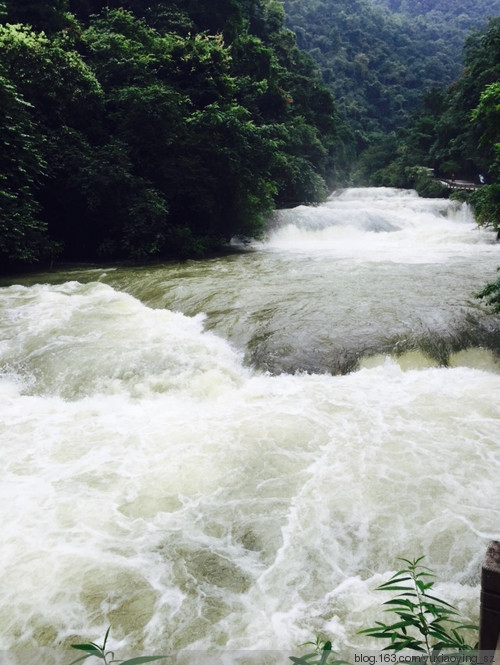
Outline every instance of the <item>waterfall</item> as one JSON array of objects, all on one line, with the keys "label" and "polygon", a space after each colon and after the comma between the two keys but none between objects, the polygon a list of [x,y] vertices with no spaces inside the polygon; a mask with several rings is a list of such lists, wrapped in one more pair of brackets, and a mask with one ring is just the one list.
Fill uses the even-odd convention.
[{"label": "waterfall", "polygon": [[468,210],[446,200],[421,200],[413,192],[371,189],[337,193],[322,206],[279,211],[266,239],[245,253],[206,261],[139,268],[102,267],[26,277],[0,289],[0,448],[3,462],[0,472],[2,543],[1,649],[59,647],[103,636],[108,626],[118,647],[149,652],[255,650],[294,654],[300,644],[324,634],[343,655],[375,645],[357,632],[381,618],[379,585],[398,568],[397,558],[422,556],[439,577],[437,592],[473,622],[478,619],[480,565],[489,539],[498,538],[499,323],[474,296],[500,264],[498,246],[486,231],[477,229]]}]

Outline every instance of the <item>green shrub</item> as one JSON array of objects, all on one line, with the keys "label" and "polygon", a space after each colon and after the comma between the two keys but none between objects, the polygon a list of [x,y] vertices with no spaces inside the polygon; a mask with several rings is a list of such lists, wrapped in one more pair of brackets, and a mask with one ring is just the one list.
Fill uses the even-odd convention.
[{"label": "green shrub", "polygon": [[409,649],[425,653],[430,656],[444,650],[471,651],[477,648],[477,644],[473,645],[469,644],[462,635],[463,630],[477,631],[477,626],[462,623],[455,618],[459,616],[455,608],[445,601],[431,594],[434,583],[434,574],[421,564],[423,557],[414,560],[400,559],[408,566],[399,571],[387,582],[379,586],[377,590],[398,592],[394,598],[383,604],[389,607],[384,611],[396,614],[397,619],[391,623],[376,622],[376,626],[359,631],[363,634],[389,641],[384,650],[400,651],[404,649]]},{"label": "green shrub", "polygon": [[[500,313],[500,276],[495,282],[489,283],[485,286],[483,290],[477,294],[477,298],[484,298],[489,305],[493,307],[494,312]],[[499,268],[496,270],[500,270],[500,266]]]},{"label": "green shrub", "polygon": [[[468,643],[463,635],[463,631],[471,631],[474,639],[478,631],[477,625],[465,624],[457,619],[458,615],[457,610],[447,602],[431,594],[434,584],[434,574],[420,563],[424,557],[413,560],[401,559],[407,566],[393,575],[389,581],[376,588],[381,591],[397,591],[396,597],[383,603],[388,608],[384,611],[396,614],[396,620],[391,623],[377,621],[375,626],[361,630],[359,634],[364,634],[372,637],[389,640],[382,650],[398,652],[404,650],[412,650],[423,654],[423,663],[427,657],[435,656],[442,651],[472,651],[478,648],[477,641],[472,644]],[[314,651],[301,657],[290,656],[294,665],[341,665],[347,662],[337,659],[330,641],[323,641],[319,636],[315,642],[308,642],[300,646],[310,645],[314,646]]]},{"label": "green shrub", "polygon": [[487,227],[491,227],[496,230],[500,228],[500,184],[493,184],[481,187],[471,194],[470,201],[474,209],[475,217],[479,225]]}]

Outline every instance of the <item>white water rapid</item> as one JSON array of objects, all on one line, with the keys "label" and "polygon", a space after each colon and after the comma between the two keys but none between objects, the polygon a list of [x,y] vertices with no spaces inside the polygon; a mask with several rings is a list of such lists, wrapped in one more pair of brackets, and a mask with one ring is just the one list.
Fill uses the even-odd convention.
[{"label": "white water rapid", "polygon": [[500,248],[491,232],[477,229],[469,211],[445,200],[425,200],[398,190],[347,190],[320,206],[279,212],[268,239],[244,253],[206,261],[143,268],[85,269],[25,277],[0,288],[0,507],[1,541],[0,648],[15,650],[58,647],[102,637],[110,625],[114,646],[149,652],[259,650],[296,654],[298,645],[321,634],[343,655],[375,644],[356,632],[382,618],[380,604],[387,597],[374,590],[399,567],[397,557],[421,557],[437,573],[437,592],[471,621],[478,622],[480,566],[489,540],[499,538],[500,404],[499,323],[473,295],[496,276]]}]

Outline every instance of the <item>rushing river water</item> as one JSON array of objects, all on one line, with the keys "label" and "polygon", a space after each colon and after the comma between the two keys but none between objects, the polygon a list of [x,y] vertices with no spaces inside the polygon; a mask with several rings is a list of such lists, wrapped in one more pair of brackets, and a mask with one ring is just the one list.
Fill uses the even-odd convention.
[{"label": "rushing river water", "polygon": [[320,206],[283,211],[276,216],[267,240],[226,258],[142,268],[85,269],[27,277],[0,289],[1,560],[0,649],[49,646],[99,638],[111,624],[115,644],[148,651],[197,650],[293,650],[320,633],[342,652],[374,644],[356,632],[379,619],[382,595],[374,589],[398,568],[397,558],[424,556],[439,578],[438,592],[474,622],[478,617],[480,565],[489,540],[499,537],[500,405],[500,322],[473,295],[496,276],[500,248],[492,233],[477,228],[468,209],[444,200],[422,200],[410,191],[349,189]]}]

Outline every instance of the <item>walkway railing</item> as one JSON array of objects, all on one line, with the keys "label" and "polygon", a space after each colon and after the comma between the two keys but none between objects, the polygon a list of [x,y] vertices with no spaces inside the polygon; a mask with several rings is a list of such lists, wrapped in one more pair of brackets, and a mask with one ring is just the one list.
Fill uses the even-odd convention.
[{"label": "walkway railing", "polygon": [[461,180],[455,180],[443,179],[439,178],[438,181],[449,189],[455,190],[459,190],[474,191],[482,186],[473,182]]}]

